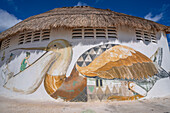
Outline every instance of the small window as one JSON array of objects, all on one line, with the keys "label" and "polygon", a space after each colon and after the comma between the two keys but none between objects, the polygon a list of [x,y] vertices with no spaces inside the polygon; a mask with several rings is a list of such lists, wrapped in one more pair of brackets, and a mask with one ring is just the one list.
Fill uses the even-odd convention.
[{"label": "small window", "polygon": [[96,39],[106,39],[106,30],[104,29],[96,29]]},{"label": "small window", "polygon": [[94,29],[92,28],[85,28],[84,31],[84,39],[94,39]]},{"label": "small window", "polygon": [[156,37],[155,33],[151,33],[151,35],[150,33],[151,39],[153,43],[157,43]]},{"label": "small window", "polygon": [[50,38],[50,29],[44,29],[46,30],[42,30],[42,35],[41,40],[44,41],[51,39]]},{"label": "small window", "polygon": [[6,39],[2,41],[1,47],[1,51],[2,50],[9,48],[10,40],[10,38],[6,38]]},{"label": "small window", "polygon": [[19,36],[19,40],[18,45],[25,43],[24,42],[25,34],[20,34]]},{"label": "small window", "polygon": [[114,38],[114,39],[116,38],[117,40],[117,32],[116,27],[109,27],[107,28],[74,28],[72,31],[72,39],[110,39]]},{"label": "small window", "polygon": [[117,38],[117,32],[116,27],[109,27],[107,28],[108,36],[109,40],[111,38]]},{"label": "small window", "polygon": [[150,42],[151,42],[150,33],[146,31],[144,31],[144,40]]},{"label": "small window", "polygon": [[82,28],[75,28],[77,29],[73,29],[72,34],[72,39],[82,39]]},{"label": "small window", "polygon": [[27,32],[25,38],[25,43],[30,43],[32,38],[32,32]]},{"label": "small window", "polygon": [[33,42],[45,41],[50,39],[50,29],[46,29],[42,30],[40,32],[40,30],[32,32],[33,31],[26,31],[23,33],[19,34],[19,38],[18,45],[25,44]]},{"label": "small window", "polygon": [[39,31],[35,31],[33,34],[33,42],[41,41],[40,40],[41,32]]},{"label": "small window", "polygon": [[157,43],[156,38],[156,36],[154,32],[152,32],[141,30],[136,30],[136,40],[140,40],[144,41],[149,42]]},{"label": "small window", "polygon": [[139,30],[136,30],[136,39],[139,40],[143,40],[143,31]]}]

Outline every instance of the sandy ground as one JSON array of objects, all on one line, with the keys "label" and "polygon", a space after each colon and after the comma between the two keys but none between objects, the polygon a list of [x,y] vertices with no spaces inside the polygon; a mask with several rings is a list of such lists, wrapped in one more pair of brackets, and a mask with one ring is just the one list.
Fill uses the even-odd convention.
[{"label": "sandy ground", "polygon": [[79,102],[75,103],[71,102],[46,102],[48,101],[39,102],[24,100],[7,99],[7,98],[1,96],[0,99],[0,113],[170,113],[170,96],[162,98],[157,98],[144,100],[130,101],[125,101],[103,102],[93,102],[85,103]]}]

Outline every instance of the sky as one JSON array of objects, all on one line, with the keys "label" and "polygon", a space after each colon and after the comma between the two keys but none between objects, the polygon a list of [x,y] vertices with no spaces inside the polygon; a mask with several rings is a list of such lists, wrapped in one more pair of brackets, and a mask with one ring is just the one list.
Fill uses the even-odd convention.
[{"label": "sky", "polygon": [[[0,0],[0,32],[1,32],[11,27],[17,23],[31,16],[39,14],[55,8],[63,7],[76,6],[89,6],[97,8],[107,9],[111,9],[113,11],[123,13],[134,16],[140,17],[157,22],[158,23],[168,26],[170,26],[170,0],[120,0]],[[168,39],[170,46],[170,35],[167,35]]]}]

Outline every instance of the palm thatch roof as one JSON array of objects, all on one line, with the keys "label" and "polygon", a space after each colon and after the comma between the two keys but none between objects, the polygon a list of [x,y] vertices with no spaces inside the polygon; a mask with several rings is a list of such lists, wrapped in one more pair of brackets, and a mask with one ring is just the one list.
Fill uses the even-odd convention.
[{"label": "palm thatch roof", "polygon": [[169,34],[170,34],[170,26],[168,26],[167,30],[166,28],[166,33]]},{"label": "palm thatch roof", "polygon": [[160,24],[141,18],[128,15],[121,13],[115,12],[108,9],[99,9],[87,6],[78,6],[74,7],[69,7],[57,8],[38,15],[33,16],[26,19],[5,31],[0,34],[0,40],[1,40],[7,37],[23,31],[26,30],[31,30],[35,31],[37,30],[54,28],[61,27],[73,28],[78,27],[109,27],[122,25],[131,26],[135,28],[137,28],[149,30],[162,30],[168,32],[170,32],[170,27]]}]

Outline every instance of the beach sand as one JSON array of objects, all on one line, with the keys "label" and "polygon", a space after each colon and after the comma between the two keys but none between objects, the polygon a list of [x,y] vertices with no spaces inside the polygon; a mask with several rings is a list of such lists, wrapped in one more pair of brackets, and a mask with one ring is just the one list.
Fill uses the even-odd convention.
[{"label": "beach sand", "polygon": [[122,101],[104,102],[90,102],[86,103],[80,102],[64,102],[44,101],[31,101],[23,99],[11,99],[1,96],[0,97],[0,113],[170,113],[170,96],[168,96],[160,98],[156,98],[140,100],[130,101]]}]

